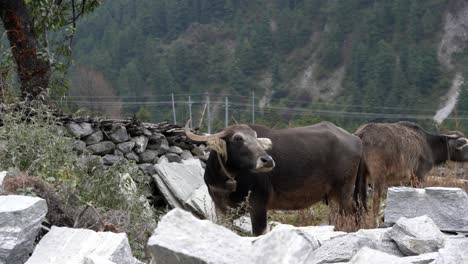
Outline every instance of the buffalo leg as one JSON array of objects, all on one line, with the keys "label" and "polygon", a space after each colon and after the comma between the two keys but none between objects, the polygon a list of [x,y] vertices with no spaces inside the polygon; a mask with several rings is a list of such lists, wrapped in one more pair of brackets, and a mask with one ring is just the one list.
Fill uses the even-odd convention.
[{"label": "buffalo leg", "polygon": [[379,222],[378,215],[379,217],[380,205],[380,199],[382,190],[382,186],[378,183],[376,183],[375,185],[374,183],[373,202],[373,216],[376,226],[378,226]]},{"label": "buffalo leg", "polygon": [[250,214],[252,226],[252,231],[254,236],[258,236],[263,234],[267,232],[267,210],[265,205],[262,205],[257,203],[257,204],[252,205],[252,207],[250,210]]}]

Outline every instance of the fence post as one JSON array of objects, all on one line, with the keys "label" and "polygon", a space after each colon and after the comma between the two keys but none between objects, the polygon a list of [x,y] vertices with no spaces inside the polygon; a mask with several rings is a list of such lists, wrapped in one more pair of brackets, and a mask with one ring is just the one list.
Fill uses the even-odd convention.
[{"label": "fence post", "polygon": [[227,127],[229,122],[228,121],[228,98],[226,95],[225,100],[225,127]]},{"label": "fence post", "polygon": [[174,99],[174,95],[175,94],[171,93],[172,105],[173,114],[173,118],[174,124],[177,124],[176,115],[175,104]]},{"label": "fence post", "polygon": [[255,93],[256,92],[252,91],[252,124],[255,124]]},{"label": "fence post", "polygon": [[208,129],[208,134],[211,134],[211,119],[210,102],[210,97],[211,96],[207,95],[207,113]]},{"label": "fence post", "polygon": [[193,120],[192,113],[192,105],[191,96],[189,96],[188,99],[189,116],[189,121],[190,119],[189,126],[191,128],[193,127],[192,122],[193,122],[192,118]]}]

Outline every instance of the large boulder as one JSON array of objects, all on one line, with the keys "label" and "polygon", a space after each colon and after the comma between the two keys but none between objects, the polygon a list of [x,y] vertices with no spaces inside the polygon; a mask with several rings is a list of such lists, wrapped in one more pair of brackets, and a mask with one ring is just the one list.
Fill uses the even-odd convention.
[{"label": "large boulder", "polygon": [[402,253],[406,255],[417,255],[430,252],[434,252],[443,247],[444,244],[445,236],[430,218],[426,216],[417,217],[408,219],[403,217],[399,219],[389,232],[389,236],[395,241]]},{"label": "large boulder", "polygon": [[27,264],[60,264],[64,263],[73,264],[104,263],[109,264],[135,264],[142,263],[132,256],[131,249],[127,237],[125,233],[97,232],[87,229],[76,229],[64,227],[59,227],[53,226],[49,232],[40,241],[31,257],[28,259]]},{"label": "large boulder", "polygon": [[216,215],[214,205],[210,195],[209,196],[208,189],[206,184],[201,184],[199,188],[195,189],[191,194],[189,198],[184,202],[184,206],[197,215],[204,218],[212,220],[216,220]]},{"label": "large boulder", "polygon": [[431,187],[423,189],[410,188],[406,187],[394,187],[388,189],[387,200],[387,204],[385,210],[385,223],[392,224],[402,217],[411,218],[419,216],[426,215],[433,220],[438,227],[443,231],[460,232],[468,232],[468,197],[466,192],[459,188]]},{"label": "large boulder", "polygon": [[47,205],[45,200],[40,198],[14,195],[0,196],[0,263],[17,264],[22,264],[28,259],[29,255],[33,250],[33,244],[40,229],[41,224],[47,213]]},{"label": "large boulder", "polygon": [[154,165],[158,174],[153,175],[159,189],[171,207],[184,207],[183,205],[190,197],[193,191],[199,188],[204,182],[203,177],[204,171],[199,164],[162,163]]},{"label": "large boulder", "polygon": [[288,225],[277,225],[272,231],[265,235],[260,237],[253,242],[252,250],[251,254],[255,263],[307,263],[308,256],[316,249],[319,248],[320,244],[316,238],[298,228]]},{"label": "large boulder", "polygon": [[322,246],[317,249],[309,254],[306,263],[313,264],[345,262],[349,261],[355,254],[358,250],[366,246],[367,247],[375,249],[377,246],[375,242],[368,237],[355,234],[349,234],[344,236],[340,236],[324,242]]},{"label": "large boulder", "polygon": [[334,231],[336,227],[329,225],[325,225],[321,226],[312,226],[298,227],[303,231],[314,237],[322,244],[326,241],[327,241],[336,237],[347,235],[347,233],[342,231]]},{"label": "large boulder", "polygon": [[243,238],[223,227],[215,224],[208,220],[199,220],[189,213],[180,209],[173,209],[162,218],[148,242],[148,251],[153,259],[153,263],[175,264],[184,263],[202,264],[209,263],[217,264],[230,263],[252,263],[251,252],[252,248],[249,239]]}]

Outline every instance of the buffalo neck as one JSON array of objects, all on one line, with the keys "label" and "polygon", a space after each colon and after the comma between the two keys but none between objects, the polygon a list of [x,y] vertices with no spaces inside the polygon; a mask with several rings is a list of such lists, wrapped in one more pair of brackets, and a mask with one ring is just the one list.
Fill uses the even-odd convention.
[{"label": "buffalo neck", "polygon": [[430,148],[432,153],[433,161],[434,165],[438,165],[443,163],[447,161],[450,157],[449,158],[448,144],[446,136],[431,134],[428,133],[426,136],[428,144]]}]

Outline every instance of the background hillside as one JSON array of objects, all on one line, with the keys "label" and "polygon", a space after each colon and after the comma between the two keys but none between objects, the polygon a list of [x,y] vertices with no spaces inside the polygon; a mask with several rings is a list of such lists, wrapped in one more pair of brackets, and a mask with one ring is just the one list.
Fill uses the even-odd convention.
[{"label": "background hillside", "polygon": [[[74,52],[76,65],[72,70],[72,95],[76,98],[86,98],[90,94],[99,94],[104,98],[116,96],[108,105],[115,108],[105,110],[113,114],[142,112],[153,119],[171,118],[170,108],[164,111],[143,102],[168,101],[172,92],[179,97],[187,95],[199,96],[206,92],[216,96],[227,94],[235,101],[248,102],[251,92],[255,92],[260,106],[290,107],[338,112],[326,118],[350,126],[365,120],[350,119],[340,112],[367,113],[379,113],[383,115],[368,117],[365,121],[392,121],[392,114],[422,115],[420,122],[430,122],[427,117],[432,117],[440,106],[449,90],[456,75],[462,80],[468,60],[463,37],[468,22],[463,14],[468,8],[462,0],[353,0],[339,1],[317,0],[130,0],[107,1],[79,25]],[[305,118],[299,112],[278,111],[263,119],[294,120]],[[468,109],[468,97],[464,96],[466,88],[453,87],[452,98],[460,89],[461,95],[457,108],[460,118]],[[321,118],[320,111],[311,118]]]}]

